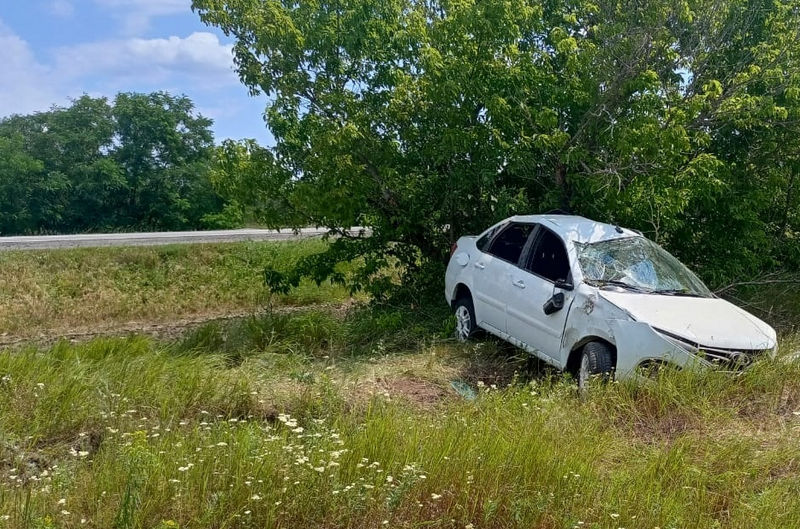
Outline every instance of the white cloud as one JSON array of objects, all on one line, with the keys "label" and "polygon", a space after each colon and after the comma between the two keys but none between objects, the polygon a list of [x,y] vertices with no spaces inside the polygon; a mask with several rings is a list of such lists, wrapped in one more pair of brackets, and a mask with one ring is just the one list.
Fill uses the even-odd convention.
[{"label": "white cloud", "polygon": [[194,82],[202,82],[205,86],[212,87],[239,83],[233,69],[232,46],[221,43],[216,35],[208,32],[195,32],[185,38],[176,37],[148,39],[135,38],[82,44],[60,48],[55,51],[55,68],[67,78],[79,78],[87,76],[101,76],[108,79],[125,80],[135,79],[139,83],[165,84],[175,77]]},{"label": "white cloud", "polygon": [[152,17],[164,16],[191,12],[191,0],[94,0],[97,5],[112,11],[114,15],[122,23],[122,32],[126,35],[136,35],[148,30]]},{"label": "white cloud", "polygon": [[46,10],[51,14],[58,17],[63,18],[67,18],[71,17],[74,13],[74,6],[70,1],[66,0],[52,0],[46,5]]},{"label": "white cloud", "polygon": [[45,110],[58,101],[63,101],[67,94],[57,92],[51,81],[52,70],[46,66],[37,62],[36,58],[28,43],[15,34],[0,20],[0,62],[3,66],[3,71],[0,77],[0,115],[7,115],[17,113],[23,114],[39,110]]},{"label": "white cloud", "polygon": [[23,114],[47,110],[53,105],[68,106],[69,100],[87,92],[94,97],[112,97],[120,91],[136,91],[145,92],[163,90],[176,94],[187,93],[204,114],[217,120],[218,137],[257,137],[267,143],[274,142],[266,132],[261,116],[264,102],[256,98],[249,98],[234,72],[231,46],[221,42],[214,33],[198,32],[188,36],[148,39],[134,38],[78,44],[49,50],[35,50],[0,20],[0,118],[14,113]]},{"label": "white cloud", "polygon": [[0,62],[3,66],[3,73],[0,77],[0,116],[45,110],[54,104],[67,104],[70,97],[76,97],[86,92],[96,94],[103,93],[111,96],[120,91],[138,91],[167,90],[175,92],[212,93],[216,90],[237,86],[239,82],[233,68],[231,45],[221,43],[215,34],[198,31],[185,38],[176,37],[149,39],[134,38],[81,44],[54,49],[48,62],[38,59],[28,43],[17,35],[0,20]]}]

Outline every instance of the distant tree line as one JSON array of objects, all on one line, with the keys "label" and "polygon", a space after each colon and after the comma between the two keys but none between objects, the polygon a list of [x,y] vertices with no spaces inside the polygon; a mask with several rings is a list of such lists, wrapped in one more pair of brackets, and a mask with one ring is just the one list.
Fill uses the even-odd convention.
[{"label": "distant tree line", "polygon": [[214,188],[211,178],[215,149],[210,120],[198,114],[189,98],[159,92],[150,94],[121,93],[113,100],[83,96],[67,107],[55,107],[48,111],[27,115],[16,115],[0,120],[0,234],[70,233],[95,231],[150,230],[175,230],[237,226],[243,223],[242,212]]}]

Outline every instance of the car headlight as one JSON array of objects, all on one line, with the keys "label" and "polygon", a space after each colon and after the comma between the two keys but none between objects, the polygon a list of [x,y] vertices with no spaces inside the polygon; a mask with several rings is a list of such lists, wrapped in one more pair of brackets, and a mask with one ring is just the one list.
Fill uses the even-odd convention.
[{"label": "car headlight", "polygon": [[667,341],[691,354],[697,354],[699,351],[699,344],[695,343],[676,335],[660,329],[654,328],[655,331],[663,338]]}]

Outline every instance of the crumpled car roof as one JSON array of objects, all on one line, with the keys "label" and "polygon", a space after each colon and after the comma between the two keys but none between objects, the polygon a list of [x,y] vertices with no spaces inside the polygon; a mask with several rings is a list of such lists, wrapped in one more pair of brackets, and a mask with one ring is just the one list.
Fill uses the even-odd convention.
[{"label": "crumpled car roof", "polygon": [[641,237],[637,232],[610,224],[602,223],[576,215],[567,215],[545,214],[543,215],[520,215],[510,218],[515,222],[539,223],[547,227],[560,236],[565,240],[581,243],[590,243],[627,237]]}]

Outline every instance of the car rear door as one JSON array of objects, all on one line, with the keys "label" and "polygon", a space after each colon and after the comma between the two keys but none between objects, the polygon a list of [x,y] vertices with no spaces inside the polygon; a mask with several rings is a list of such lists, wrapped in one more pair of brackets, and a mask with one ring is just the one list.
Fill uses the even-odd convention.
[{"label": "car rear door", "polygon": [[[561,361],[561,342],[568,312],[573,299],[573,292],[568,289],[557,288],[556,284],[571,283],[571,269],[564,241],[556,234],[544,226],[539,225],[521,260],[519,267],[515,267],[510,277],[510,291],[507,297],[507,332],[512,342],[527,350],[544,356],[560,368]],[[549,315],[545,314],[544,305],[558,292],[564,293],[564,303],[563,308]]]},{"label": "car rear door", "polygon": [[517,267],[524,248],[535,225],[528,223],[512,222],[505,226],[488,241],[478,241],[478,247],[481,252],[473,263],[473,301],[479,326],[504,337],[507,331],[506,318],[506,304],[511,288],[511,274]]}]

